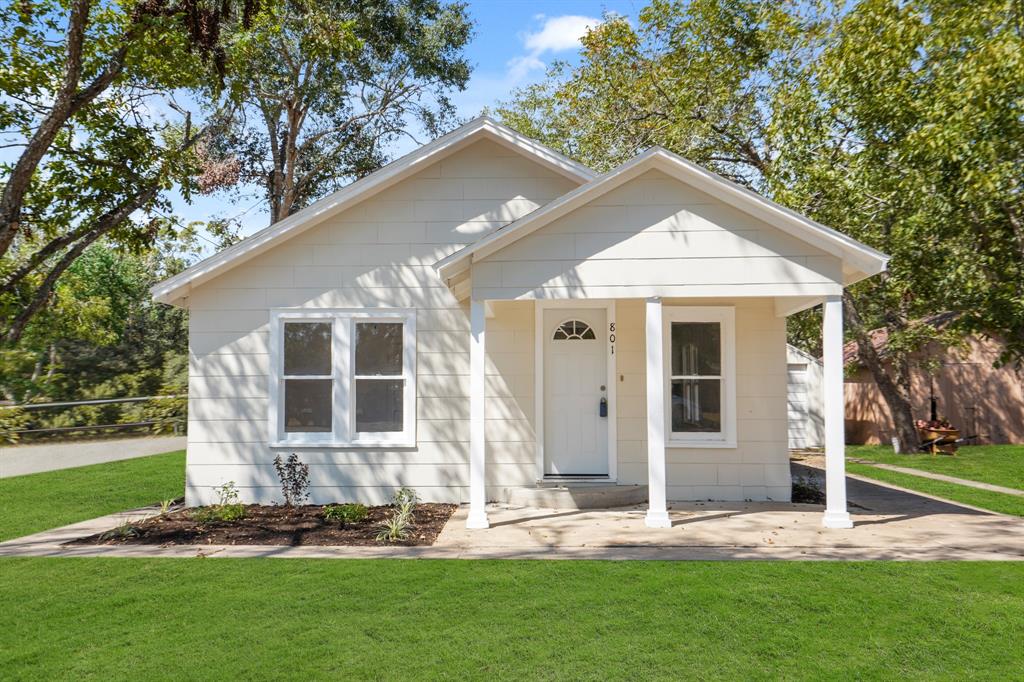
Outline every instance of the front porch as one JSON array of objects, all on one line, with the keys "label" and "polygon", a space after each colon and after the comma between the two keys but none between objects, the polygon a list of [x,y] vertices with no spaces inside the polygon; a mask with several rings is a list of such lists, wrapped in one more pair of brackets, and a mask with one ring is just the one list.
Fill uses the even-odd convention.
[{"label": "front porch", "polygon": [[[525,507],[593,508],[646,503],[643,521],[647,528],[670,529],[669,501],[699,500],[788,502],[790,489],[786,438],[785,315],[811,303],[807,298],[765,297],[727,299],[651,297],[645,299],[512,301],[471,299],[470,304],[470,506],[464,522],[470,530],[490,527],[488,503],[503,502]],[[852,524],[846,506],[842,406],[842,301],[836,295],[824,298],[825,414],[828,506],[819,523],[831,528],[849,528]],[[718,324],[714,357],[722,363],[717,375],[676,379],[682,370],[672,367],[672,324]],[[680,398],[679,383],[717,382],[716,407],[697,408]],[[706,413],[705,422],[717,424],[717,432],[679,433],[680,409]],[[601,486],[609,502],[576,504],[574,497],[587,498],[586,487]],[[504,456],[512,438],[522,456],[530,459],[513,468]],[[562,340],[566,320],[580,330],[578,343]],[[525,376],[527,385],[505,394],[505,388]],[[561,504],[550,488],[566,488]],[[552,355],[559,344],[571,349],[567,354]],[[579,389],[591,373],[592,387]],[[526,435],[508,436],[509,430],[527,431]],[[584,360],[591,354],[601,359],[597,363]],[[497,348],[489,347],[489,334],[494,336]],[[551,391],[552,380],[560,383],[559,391]]]}]

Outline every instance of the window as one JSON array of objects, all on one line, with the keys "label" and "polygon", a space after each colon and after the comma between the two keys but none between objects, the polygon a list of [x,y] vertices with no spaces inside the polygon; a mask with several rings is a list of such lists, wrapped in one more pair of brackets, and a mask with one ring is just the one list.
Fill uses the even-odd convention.
[{"label": "window", "polygon": [[670,431],[669,446],[735,447],[735,437],[734,310],[726,307],[666,307],[664,311],[664,340],[666,355],[666,420]]},{"label": "window", "polygon": [[271,427],[274,441],[282,445],[329,445],[340,446],[415,445],[415,317],[410,311],[278,311],[273,314],[271,328],[272,339],[271,350],[275,373],[271,381]]},{"label": "window", "polygon": [[596,340],[596,336],[593,330],[587,323],[576,320],[570,320],[561,324],[555,331],[553,335],[553,340]]}]

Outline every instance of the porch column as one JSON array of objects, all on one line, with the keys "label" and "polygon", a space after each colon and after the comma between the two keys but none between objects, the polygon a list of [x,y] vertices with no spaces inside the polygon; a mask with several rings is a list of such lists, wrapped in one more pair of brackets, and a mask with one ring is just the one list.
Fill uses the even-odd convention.
[{"label": "porch column", "polygon": [[662,302],[660,296],[646,299],[645,331],[646,347],[646,382],[649,508],[645,520],[645,526],[655,528],[671,528],[666,504],[667,490],[665,450],[664,353],[663,345]]},{"label": "porch column", "polygon": [[822,522],[825,528],[853,528],[853,523],[847,510],[845,469],[845,443],[844,420],[845,416],[843,374],[843,321],[842,300],[840,296],[828,296],[823,305],[823,397],[826,480],[826,509]]},{"label": "porch column", "polygon": [[470,459],[469,481],[470,485],[470,511],[465,526],[470,529],[484,529],[489,527],[486,511],[485,470],[485,453],[486,449],[485,436],[485,339],[486,313],[484,301],[473,298],[470,304],[471,341],[470,346]]}]

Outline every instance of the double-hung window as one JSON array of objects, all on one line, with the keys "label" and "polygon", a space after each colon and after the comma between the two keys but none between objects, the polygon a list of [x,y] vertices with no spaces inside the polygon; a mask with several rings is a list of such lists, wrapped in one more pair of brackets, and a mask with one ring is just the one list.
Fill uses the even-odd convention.
[{"label": "double-hung window", "polygon": [[286,310],[273,312],[271,323],[271,358],[274,369],[270,389],[270,424],[273,442],[280,445],[365,446],[415,446],[416,387],[415,382],[415,317],[412,312],[395,310],[325,311]]},{"label": "double-hung window", "polygon": [[730,307],[678,307],[666,306],[663,311],[666,385],[666,424],[669,432],[668,445],[687,447],[736,447],[735,356],[734,309]]}]

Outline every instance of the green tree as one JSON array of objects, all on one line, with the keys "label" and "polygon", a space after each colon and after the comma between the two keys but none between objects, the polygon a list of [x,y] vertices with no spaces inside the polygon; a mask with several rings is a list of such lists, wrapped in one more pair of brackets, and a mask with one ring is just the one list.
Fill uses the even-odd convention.
[{"label": "green tree", "polygon": [[2,342],[16,344],[34,315],[46,306],[64,273],[95,242],[108,237],[133,248],[153,242],[156,236],[152,220],[138,220],[166,208],[164,193],[177,182],[187,193],[197,169],[192,149],[202,132],[175,102],[174,93],[184,88],[206,87],[224,73],[226,57],[218,37],[235,3],[209,0],[106,0],[27,0],[0,5],[0,127],[14,152],[10,162],[0,164],[3,189],[0,198],[0,317],[3,321]]},{"label": "green tree", "polygon": [[[954,0],[863,0],[855,4],[764,3],[747,0],[655,1],[641,11],[636,29],[623,19],[612,19],[586,36],[579,68],[556,67],[545,83],[524,90],[498,112],[502,119],[599,168],[606,168],[653,144],[663,145],[892,255],[889,272],[849,288],[845,294],[846,330],[883,393],[904,447],[917,441],[910,400],[911,354],[928,340],[939,338],[950,344],[967,332],[999,335],[1008,341],[1005,361],[1020,362],[1024,352],[1024,280],[1021,185],[1024,162],[1024,9],[1015,0],[985,0],[968,5]],[[818,313],[813,311],[792,319],[792,337],[806,340]],[[867,332],[880,326],[889,334],[888,357],[878,357]],[[941,332],[921,319],[952,312],[955,322]]]},{"label": "green tree", "polygon": [[379,168],[385,161],[385,146],[408,134],[409,126],[417,121],[429,136],[441,133],[455,120],[448,92],[465,87],[470,70],[462,51],[471,34],[464,4],[432,0],[326,0],[317,3],[271,2],[255,16],[250,30],[229,42],[228,57],[233,66],[226,81],[238,107],[221,119],[217,135],[201,149],[209,170],[200,180],[207,191],[230,189],[241,183],[260,186],[266,198],[272,224],[339,186]]}]

